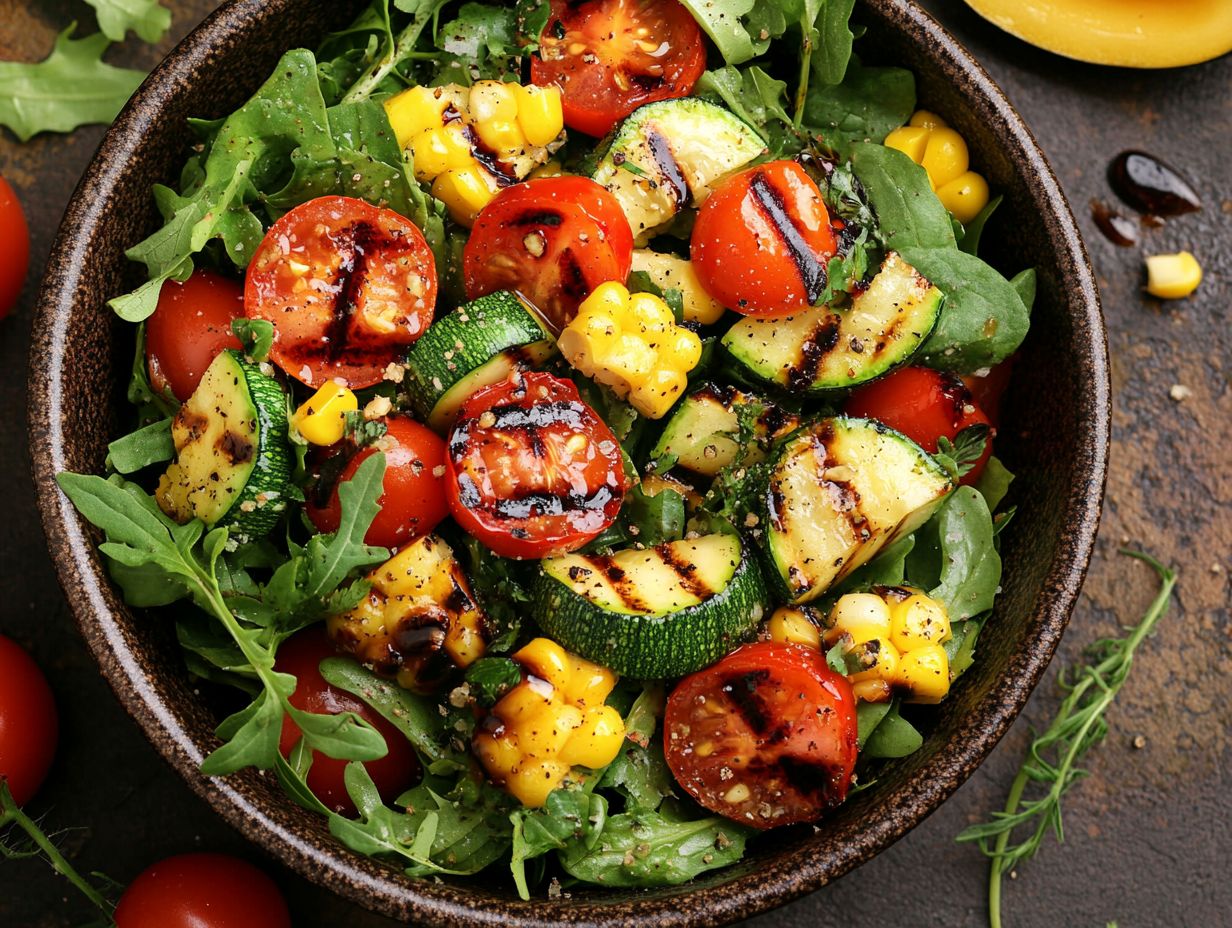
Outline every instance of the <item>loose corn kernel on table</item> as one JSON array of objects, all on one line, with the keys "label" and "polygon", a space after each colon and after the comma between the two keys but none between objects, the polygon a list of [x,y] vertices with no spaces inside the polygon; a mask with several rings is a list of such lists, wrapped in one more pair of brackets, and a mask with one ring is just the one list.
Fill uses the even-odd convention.
[{"label": "loose corn kernel on table", "polygon": [[[1123,928],[1225,923],[1232,899],[1223,852],[1232,823],[1232,769],[1227,706],[1232,703],[1228,615],[1232,514],[1225,449],[1232,446],[1232,410],[1227,383],[1232,225],[1232,167],[1227,158],[1227,89],[1232,82],[1232,59],[1182,71],[1135,72],[1082,65],[1037,51],[996,30],[956,0],[924,0],[1001,84],[1037,134],[1075,208],[1100,279],[1109,329],[1115,398],[1112,458],[1103,528],[1084,594],[1061,650],[1062,659],[1139,615],[1154,591],[1150,572],[1115,556],[1121,542],[1141,544],[1182,569],[1179,601],[1144,649],[1110,719],[1114,731],[1091,758],[1091,772],[1068,800],[1065,845],[1048,841],[1042,854],[1005,885],[1006,920],[1016,928],[1099,926],[1116,919]],[[297,927],[391,928],[395,923],[369,915],[274,867],[217,819],[154,753],[116,703],[78,637],[43,547],[25,450],[24,375],[37,270],[15,315],[0,324],[0,363],[10,374],[0,386],[0,471],[8,489],[0,545],[0,597],[8,604],[3,629],[33,651],[57,690],[63,732],[53,774],[32,808],[55,827],[83,826],[61,838],[78,867],[128,881],[153,860],[189,850],[231,851],[270,868],[289,898]],[[915,831],[873,861],[824,890],[751,922],[758,928],[830,928],[873,919],[880,926],[982,927],[986,868],[976,849],[952,843],[955,833],[1001,804],[1031,724],[1044,723],[1059,701],[1047,681],[1004,743],[964,788]],[[1205,211],[1143,234],[1143,248],[1118,249],[1102,239],[1086,212],[1089,199],[1110,197],[1103,175],[1108,160],[1128,146],[1148,150],[1185,171],[1206,201]],[[36,264],[46,255],[65,203],[102,132],[89,128],[69,137],[42,137],[22,147],[0,132],[0,171],[14,184],[30,216]],[[66,928],[88,921],[89,912],[63,882],[37,861],[0,864],[0,925]],[[0,0],[0,58],[42,58],[57,31],[84,9],[65,0]],[[1193,299],[1165,305],[1145,295],[1144,253],[1193,252],[1208,274]],[[174,35],[181,36],[215,6],[212,0],[174,2]],[[158,52],[132,42],[114,54],[115,63],[149,67],[171,46],[168,40]]]}]

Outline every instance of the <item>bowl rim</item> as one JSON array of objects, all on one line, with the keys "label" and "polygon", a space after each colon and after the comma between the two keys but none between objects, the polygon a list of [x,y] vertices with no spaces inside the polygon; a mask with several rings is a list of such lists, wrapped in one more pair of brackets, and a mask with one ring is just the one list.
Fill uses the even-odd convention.
[{"label": "bowl rim", "polygon": [[1033,182],[1032,195],[1053,246],[1073,271],[1064,288],[1080,353],[1090,365],[1079,425],[1089,430],[1088,455],[1078,458],[1076,479],[1063,504],[1065,526],[1027,626],[1038,634],[1034,647],[1017,651],[1005,672],[969,713],[981,721],[979,732],[953,733],[928,762],[911,774],[908,810],[873,822],[835,854],[798,856],[790,870],[748,873],[724,883],[686,889],[687,907],[676,896],[650,895],[630,901],[580,903],[550,908],[500,899],[478,909],[432,881],[410,881],[387,866],[336,847],[324,848],[277,817],[235,779],[202,778],[198,770],[205,752],[159,697],[151,680],[125,646],[123,633],[107,604],[96,548],[84,523],[55,483],[54,476],[65,469],[63,408],[68,326],[89,256],[87,244],[140,143],[151,113],[189,85],[194,72],[209,65],[213,48],[242,22],[277,14],[268,0],[229,0],[206,18],[156,67],[112,125],[73,194],[50,254],[34,317],[29,376],[29,404],[29,440],[38,507],[59,578],[76,623],[115,694],[160,754],[227,823],[298,874],[383,914],[439,925],[613,925],[653,919],[656,925],[719,925],[781,905],[832,881],[883,850],[928,816],[966,780],[1010,727],[1051,660],[1084,579],[1102,508],[1110,432],[1110,389],[1105,332],[1095,278],[1068,202],[1032,133],[992,79],[956,39],[911,0],[864,0],[930,41],[939,57],[971,82],[967,96]]}]

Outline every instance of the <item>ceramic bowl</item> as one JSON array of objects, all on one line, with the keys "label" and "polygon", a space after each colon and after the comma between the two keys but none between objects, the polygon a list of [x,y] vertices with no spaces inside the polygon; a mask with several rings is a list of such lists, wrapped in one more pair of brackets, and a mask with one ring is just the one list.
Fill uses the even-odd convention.
[{"label": "ceramic bowl", "polygon": [[442,882],[408,880],[395,868],[350,852],[330,838],[324,820],[295,806],[271,778],[250,771],[225,779],[205,779],[197,767],[215,744],[216,713],[195,691],[167,624],[124,605],[105,573],[92,533],[54,485],[58,471],[98,472],[117,428],[133,335],[106,307],[106,299],[141,283],[137,270],[122,253],[158,225],[150,185],[173,179],[192,142],[185,119],[226,115],[256,89],[288,47],[311,46],[350,19],[363,3],[304,0],[237,0],[220,8],[169,55],[148,79],[111,128],[70,203],[49,262],[37,316],[30,375],[30,441],[41,512],[53,560],[80,629],[117,696],[171,766],[232,825],[289,868],[369,908],[418,924],[451,925],[718,925],[780,905],[839,877],[904,835],[958,788],[1008,729],[1050,660],[1080,589],[1100,513],[1108,440],[1109,390],[1105,340],[1095,281],[1069,207],[1031,133],[989,77],[954,39],[909,0],[865,0],[856,12],[869,31],[860,51],[871,59],[907,65],[916,73],[921,103],[941,113],[969,140],[973,160],[1006,200],[985,234],[987,258],[1010,271],[1034,264],[1039,270],[1039,297],[1008,395],[999,450],[1018,477],[1012,492],[1019,513],[1004,540],[1004,589],[980,642],[979,659],[928,721],[923,749],[887,767],[874,788],[861,792],[817,828],[799,828],[753,843],[744,862],[688,885],[648,892],[574,891],[569,898],[520,902],[502,876]]}]

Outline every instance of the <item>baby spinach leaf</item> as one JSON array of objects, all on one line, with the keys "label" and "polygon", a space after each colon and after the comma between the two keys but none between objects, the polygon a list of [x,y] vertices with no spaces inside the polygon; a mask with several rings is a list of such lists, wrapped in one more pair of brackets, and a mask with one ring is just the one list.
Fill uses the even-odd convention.
[{"label": "baby spinach leaf", "polygon": [[274,340],[274,327],[268,320],[239,317],[231,321],[231,330],[242,344],[244,353],[248,358],[257,363],[267,360]]},{"label": "baby spinach leaf", "polygon": [[1026,268],[1010,279],[1010,283],[1018,294],[1028,313],[1032,310],[1036,296],[1037,286],[1037,273],[1035,268]]},{"label": "baby spinach leaf", "polygon": [[869,202],[877,217],[880,238],[886,247],[902,252],[907,247],[927,248],[941,252],[956,246],[950,215],[931,189],[926,171],[901,152],[875,143],[858,143],[853,146],[851,160],[854,172],[867,194]]},{"label": "baby spinach leaf", "polygon": [[983,625],[983,619],[973,619],[958,623],[952,627],[952,636],[943,644],[949,663],[951,680],[955,680],[965,672],[974,662],[974,653],[977,640]]},{"label": "baby spinach leaf", "polygon": [[893,130],[906,123],[915,107],[915,77],[910,71],[902,68],[867,68],[852,58],[841,83],[830,86],[815,85],[804,99],[804,126],[819,134],[825,144],[842,158],[850,158],[858,142],[882,142]]},{"label": "baby spinach leaf", "polygon": [[985,225],[1004,199],[1003,195],[998,194],[987,202],[981,210],[964,228],[963,234],[958,241],[960,250],[976,256]]},{"label": "baby spinach leaf", "polygon": [[[813,80],[827,86],[839,84],[843,79],[850,61],[854,36],[849,23],[855,0],[805,0],[802,22],[807,42],[812,42],[811,60],[808,64]],[[806,57],[810,51],[806,45]]]},{"label": "baby spinach leaf", "polygon": [[111,122],[145,77],[142,71],[115,67],[102,61],[101,56],[109,44],[108,37],[101,32],[82,39],[71,38],[77,24],[73,23],[57,37],[52,51],[46,59],[37,63],[0,61],[0,125],[7,126],[22,143],[41,132],[68,132],[81,125]]},{"label": "baby spinach leaf", "polygon": [[687,881],[706,871],[728,865],[741,858],[749,831],[724,818],[710,817],[687,821],[677,821],[659,812],[633,812],[610,816],[593,847],[575,841],[559,852],[562,865],[569,874],[579,879],[609,887],[642,887],[676,885]]},{"label": "baby spinach leaf", "polygon": [[984,498],[990,512],[994,512],[1006,496],[1014,476],[994,454],[989,459],[982,474],[976,482],[975,486]]},{"label": "baby spinach leaf", "polygon": [[907,756],[919,749],[923,741],[922,736],[916,728],[901,716],[896,700],[867,736],[862,749],[862,756],[869,758],[899,758]]},{"label": "baby spinach leaf", "polygon": [[[955,490],[933,518],[921,531],[925,543],[936,547],[939,554],[939,575],[937,585],[931,589],[929,595],[944,602],[952,624],[971,618],[992,608],[1001,575],[1001,560],[993,543],[993,523],[983,496],[973,487],[961,486]],[[922,582],[913,575],[909,574],[913,582]]]},{"label": "baby spinach leaf", "polygon": [[113,42],[123,42],[129,29],[133,31],[146,43],[157,43],[170,27],[171,12],[156,0],[85,0],[94,10],[99,27],[103,34]]},{"label": "baby spinach leaf", "polygon": [[108,444],[107,466],[120,474],[130,474],[153,464],[171,460],[175,453],[171,432],[171,419],[163,419],[138,429]]},{"label": "baby spinach leaf", "polygon": [[982,259],[950,247],[906,247],[899,249],[903,257],[946,294],[946,301],[936,325],[920,350],[919,359],[931,367],[959,372],[968,372],[991,366],[1005,359],[1019,347],[1026,335],[1029,324],[1029,314],[1015,287]]}]

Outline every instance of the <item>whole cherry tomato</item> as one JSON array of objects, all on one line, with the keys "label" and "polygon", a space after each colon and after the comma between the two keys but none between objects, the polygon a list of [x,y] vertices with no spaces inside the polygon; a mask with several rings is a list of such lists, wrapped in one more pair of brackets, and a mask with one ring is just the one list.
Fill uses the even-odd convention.
[{"label": "whole cherry tomato", "polygon": [[232,856],[214,853],[189,853],[168,858],[149,867],[136,878],[122,895],[113,916],[118,928],[291,928],[291,918],[283,896],[271,878],[253,865]]},{"label": "whole cherry tomato", "polygon": [[[389,752],[383,757],[363,763],[385,802],[389,802],[418,781],[421,771],[417,756],[405,736],[359,698],[326,683],[319,670],[321,660],[339,655],[322,627],[313,627],[299,632],[281,645],[277,651],[275,670],[295,676],[298,683],[290,701],[295,708],[318,714],[337,714],[352,712],[371,724],[384,738]],[[348,761],[328,757],[314,750],[312,762],[306,779],[309,789],[327,808],[344,815],[355,815],[356,809],[345,788],[344,774]],[[288,717],[284,717],[279,746],[282,754],[288,756],[302,735],[299,727]]]},{"label": "whole cherry tomato", "polygon": [[393,548],[431,532],[449,513],[445,490],[445,471],[446,453],[444,441],[428,428],[407,416],[391,415],[385,419],[387,432],[383,439],[353,455],[329,489],[329,495],[322,501],[310,495],[306,510],[317,530],[324,533],[337,531],[341,517],[341,504],[337,486],[352,477],[361,463],[379,449],[386,455],[386,465],[379,511],[365,535],[365,542],[370,545]]},{"label": "whole cherry tomato", "polygon": [[23,805],[33,797],[45,778],[54,756],[58,738],[58,717],[53,696],[45,676],[29,655],[11,639],[0,635],[0,777],[7,781],[11,794],[18,805]]},{"label": "whole cherry tomato", "polygon": [[[965,428],[975,425],[989,425],[989,419],[979,407],[961,379],[954,375],[920,367],[903,367],[880,379],[856,388],[844,403],[844,412],[852,416],[875,419],[903,434],[931,453],[938,451],[938,439],[943,436],[952,441]],[[960,482],[965,485],[975,484],[982,472],[992,449],[991,433],[982,455]]]},{"label": "whole cherry tomato", "polygon": [[156,309],[146,322],[145,345],[150,384],[159,394],[169,388],[177,400],[186,401],[197,387],[205,370],[223,349],[243,347],[231,328],[232,320],[244,315],[243,288],[241,284],[213,271],[197,269],[182,283],[170,280],[163,284]]}]

